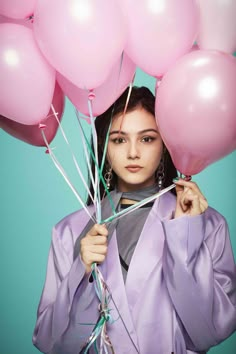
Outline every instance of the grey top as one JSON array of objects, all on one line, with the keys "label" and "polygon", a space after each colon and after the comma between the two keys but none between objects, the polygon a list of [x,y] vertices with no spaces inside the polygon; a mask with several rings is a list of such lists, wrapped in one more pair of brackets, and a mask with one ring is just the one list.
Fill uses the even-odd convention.
[{"label": "grey top", "polygon": [[[115,226],[116,230],[117,239],[118,247],[121,263],[123,276],[125,282],[126,280],[128,268],[140,235],[148,215],[152,207],[153,203],[149,203],[141,207],[126,215],[117,221]],[[140,201],[158,192],[158,187],[155,183],[155,185],[136,191],[122,193],[122,198],[131,200],[136,201]],[[119,209],[122,209],[130,205],[119,205]]]},{"label": "grey top", "polygon": [[118,248],[120,256],[124,282],[126,281],[127,273],[127,267],[123,264],[122,260],[129,266],[132,257],[140,235],[148,215],[151,209],[151,205],[147,207],[143,207],[135,210],[131,213],[125,216],[118,220],[116,228],[116,232],[117,238]]}]

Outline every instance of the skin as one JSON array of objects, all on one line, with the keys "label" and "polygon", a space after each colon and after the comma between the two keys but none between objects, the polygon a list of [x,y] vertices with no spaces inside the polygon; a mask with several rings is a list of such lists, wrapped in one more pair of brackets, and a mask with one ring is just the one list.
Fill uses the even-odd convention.
[{"label": "skin", "polygon": [[[110,132],[107,154],[107,158],[118,178],[118,189],[124,192],[136,190],[150,186],[155,183],[155,174],[161,159],[163,148],[163,144],[154,116],[142,108],[139,108],[126,114],[124,118],[120,115],[114,117]],[[194,216],[201,214],[207,209],[208,205],[206,200],[196,183],[181,179],[175,180],[177,196],[174,219],[185,215]],[[95,224],[81,241],[81,247],[80,254],[86,269],[86,274],[90,273],[92,262],[100,263],[104,261],[106,257],[108,246],[107,242],[108,232],[105,225]],[[134,203],[134,201],[125,199],[121,203]],[[137,165],[141,167],[134,169],[130,166]]]}]

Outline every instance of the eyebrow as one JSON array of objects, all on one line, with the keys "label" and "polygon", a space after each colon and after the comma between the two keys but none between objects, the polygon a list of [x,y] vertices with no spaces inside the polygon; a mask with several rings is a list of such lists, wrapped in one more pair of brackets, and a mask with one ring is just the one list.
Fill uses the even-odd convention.
[{"label": "eyebrow", "polygon": [[[110,135],[117,134],[123,135],[127,135],[129,134],[125,132],[120,130],[116,130],[112,131],[108,134]],[[151,129],[145,129],[138,132],[137,133],[137,134],[141,134],[149,132],[153,132],[157,133],[159,132],[155,129],[149,128]]]}]

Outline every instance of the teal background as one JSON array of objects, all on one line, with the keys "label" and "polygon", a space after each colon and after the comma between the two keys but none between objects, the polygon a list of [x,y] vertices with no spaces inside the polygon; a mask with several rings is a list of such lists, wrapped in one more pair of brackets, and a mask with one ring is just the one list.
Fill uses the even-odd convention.
[{"label": "teal background", "polygon": [[[30,354],[39,353],[37,349],[33,347],[31,340],[33,329],[35,324],[37,308],[44,282],[48,252],[53,225],[66,215],[81,207],[79,203],[54,166],[44,148],[39,148],[28,145],[0,131],[1,201],[1,228],[0,271],[1,287],[0,296],[0,354]],[[211,205],[224,215],[228,221],[230,230],[233,249],[236,255],[236,187],[236,151],[230,155],[206,168],[203,172],[194,177]],[[73,106],[67,101],[62,124],[73,149],[80,163],[84,169],[83,152]],[[59,131],[51,145],[55,153],[63,164],[73,183],[85,198],[85,193],[71,160],[69,153]],[[236,354],[236,333],[220,345],[210,350],[210,354]],[[138,85],[146,85],[154,91],[155,80],[138,69],[135,82]]]}]

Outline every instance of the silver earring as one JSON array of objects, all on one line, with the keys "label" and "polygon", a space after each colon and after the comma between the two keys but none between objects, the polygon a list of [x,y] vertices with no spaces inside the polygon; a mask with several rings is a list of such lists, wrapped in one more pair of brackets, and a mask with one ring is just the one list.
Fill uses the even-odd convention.
[{"label": "silver earring", "polygon": [[165,175],[164,170],[164,158],[162,157],[157,171],[156,173],[156,177],[159,189],[160,190],[162,189],[164,182]]},{"label": "silver earring", "polygon": [[110,166],[106,171],[104,177],[104,179],[106,183],[107,189],[109,190],[111,186],[111,181],[113,177],[112,170],[112,169]]}]

